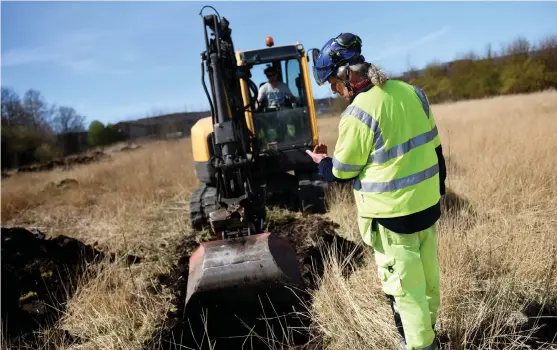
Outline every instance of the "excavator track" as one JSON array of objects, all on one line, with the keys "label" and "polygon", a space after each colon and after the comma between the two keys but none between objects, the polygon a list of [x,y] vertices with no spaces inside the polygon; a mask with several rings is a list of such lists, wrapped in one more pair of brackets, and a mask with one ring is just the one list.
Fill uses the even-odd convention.
[{"label": "excavator track", "polygon": [[204,183],[201,183],[192,194],[190,201],[190,221],[194,230],[202,230],[208,223],[209,214],[218,208],[217,199],[217,189],[214,187],[208,186]]},{"label": "excavator track", "polygon": [[[293,209],[308,213],[314,213],[321,214],[326,212],[326,205],[325,192],[327,187],[327,183],[321,179],[317,173],[305,173],[299,175],[297,181],[290,186],[297,186],[297,188],[292,188],[289,192],[298,197],[294,201],[298,203]],[[194,230],[201,230],[208,225],[209,214],[218,209],[217,198],[217,189],[202,182],[192,194],[190,201],[190,221]],[[270,205],[277,205],[281,204],[270,200]],[[283,188],[287,182],[281,182]]]}]

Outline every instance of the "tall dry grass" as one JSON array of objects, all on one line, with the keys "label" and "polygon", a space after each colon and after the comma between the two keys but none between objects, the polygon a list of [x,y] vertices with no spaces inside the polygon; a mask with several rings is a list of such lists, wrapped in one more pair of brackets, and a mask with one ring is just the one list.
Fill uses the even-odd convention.
[{"label": "tall dry grass", "polygon": [[[535,303],[557,305],[557,100],[557,93],[552,91],[529,95],[511,96],[433,106],[447,162],[449,192],[444,201],[444,213],[439,225],[439,251],[442,299],[437,331],[451,344],[444,348],[457,349],[522,348],[536,327],[532,318],[539,307],[527,307]],[[374,349],[395,347],[397,338],[386,300],[379,298],[380,292],[375,265],[371,260],[367,267],[344,279],[337,273],[339,262],[333,259],[315,296],[316,301],[312,313],[331,348]],[[346,189],[332,193],[331,211],[328,215],[342,224],[346,234],[357,239],[358,233],[353,204],[346,205],[350,191]],[[328,119],[319,127],[333,130],[338,120]],[[335,144],[332,135],[326,143]]]},{"label": "tall dry grass", "polygon": [[[447,160],[449,193],[445,200],[447,208],[439,225],[442,301],[438,330],[452,349],[520,348],[528,333],[519,334],[516,329],[528,319],[521,311],[524,305],[532,301],[557,305],[556,239],[557,189],[557,141],[557,91],[433,106]],[[65,234],[107,250],[140,255],[145,259],[140,265],[127,267],[120,263],[104,263],[93,269],[68,302],[66,314],[58,326],[81,338],[83,349],[137,349],[163,321],[166,313],[171,307],[171,292],[152,293],[152,288],[161,288],[156,279],[157,274],[167,272],[177,258],[173,251],[178,241],[191,234],[188,225],[188,198],[196,183],[193,175],[190,140],[153,143],[133,152],[115,154],[111,160],[79,167],[73,170],[19,175],[2,180],[2,226],[22,225],[42,229],[51,235]],[[342,267],[351,261],[340,261],[331,253],[309,312],[327,349],[395,349],[398,341],[389,307],[381,293],[372,256],[368,249],[367,263],[346,278],[341,273]],[[330,212],[326,215],[340,224],[340,234],[359,242],[352,195],[350,189],[333,186],[330,194]],[[332,151],[336,138],[338,117],[319,119],[321,139]],[[76,186],[58,188],[52,184],[68,178],[78,180]]]},{"label": "tall dry grass", "polygon": [[[152,143],[132,152],[114,154],[110,160],[77,167],[72,170],[21,174],[2,180],[2,225],[33,227],[43,230],[50,236],[61,234],[77,238],[87,244],[96,244],[98,249],[117,253],[121,255],[134,254],[144,258],[141,264],[128,267],[120,260],[115,263],[105,262],[91,270],[68,302],[66,313],[58,326],[81,338],[83,345],[79,348],[104,349],[137,349],[149,338],[171,308],[172,294],[163,288],[160,293],[152,293],[154,289],[162,289],[156,278],[160,273],[168,273],[176,259],[174,249],[184,236],[191,235],[188,225],[188,198],[196,182],[191,165],[191,147],[188,139],[177,141]],[[54,185],[65,179],[76,179],[78,185],[65,187]],[[64,348],[64,342],[60,342],[55,347]]]},{"label": "tall dry grass", "polygon": [[[188,139],[170,142],[157,142],[132,152],[112,154],[111,159],[88,165],[79,166],[72,170],[22,174],[2,181],[2,225],[26,224],[43,228],[54,235],[62,233],[112,248],[126,249],[132,246],[136,249],[158,254],[158,245],[169,235],[185,230],[187,221],[183,214],[187,207],[188,196],[196,183],[193,173],[191,155],[191,146]],[[53,185],[65,179],[77,179],[78,185],[59,188]],[[127,245],[123,246],[126,237]]]}]

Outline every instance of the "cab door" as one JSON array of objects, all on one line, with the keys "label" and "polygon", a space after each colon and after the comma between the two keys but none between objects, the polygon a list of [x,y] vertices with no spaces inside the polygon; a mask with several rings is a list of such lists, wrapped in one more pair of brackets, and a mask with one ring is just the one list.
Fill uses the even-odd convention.
[{"label": "cab door", "polygon": [[308,105],[305,90],[304,82],[300,67],[300,62],[296,59],[290,59],[285,62],[285,67],[286,83],[294,96],[298,102],[298,106],[304,106],[304,107]]}]

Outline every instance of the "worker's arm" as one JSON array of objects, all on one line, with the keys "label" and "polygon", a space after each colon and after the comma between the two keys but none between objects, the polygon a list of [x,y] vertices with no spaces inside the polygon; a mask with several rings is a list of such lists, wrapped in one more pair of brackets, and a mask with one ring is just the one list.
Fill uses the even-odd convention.
[{"label": "worker's arm", "polygon": [[[433,140],[435,149],[437,156],[439,167],[440,189],[440,195],[444,195],[446,190],[445,186],[445,182],[447,174],[446,170],[446,166],[439,134],[437,134]],[[430,112],[430,119],[432,128],[436,128],[436,123],[432,112]]]},{"label": "worker's arm", "polygon": [[444,196],[446,190],[445,185],[446,175],[447,177],[446,170],[446,166],[442,150],[442,146],[440,144],[439,146],[435,148],[437,155],[438,162],[439,166],[440,188],[440,194]]},{"label": "worker's arm", "polygon": [[[351,178],[337,178],[333,173],[333,159],[327,156],[318,162],[319,171],[320,175],[325,181],[329,183],[334,182],[348,182],[352,180],[357,178],[357,175]],[[441,144],[435,148],[439,165],[440,187],[440,194],[445,195],[446,166]]]},{"label": "worker's arm", "polygon": [[262,105],[264,101],[266,98],[267,88],[267,84],[265,84],[258,90],[258,94],[257,101],[259,105]]},{"label": "worker's arm", "polygon": [[327,182],[329,183],[336,182],[342,183],[344,182],[348,182],[358,177],[356,176],[352,178],[343,179],[335,177],[333,173],[333,164],[332,159],[331,157],[327,157],[320,161],[318,165],[319,169],[319,173],[322,178]]},{"label": "worker's arm", "polygon": [[296,96],[293,95],[288,85],[284,83],[283,83],[280,88],[285,94],[285,96],[292,100],[293,102],[297,102],[297,100]]},{"label": "worker's arm", "polygon": [[366,124],[354,117],[347,115],[342,117],[339,126],[339,137],[336,144],[334,154],[332,158],[325,154],[316,153],[307,151],[314,161],[319,164],[319,171],[322,178],[328,182],[347,182],[357,178],[361,171],[367,163],[369,158],[371,141],[373,137],[370,129]]},{"label": "worker's arm", "polygon": [[[446,170],[446,166],[439,134],[437,133],[433,141],[438,161],[439,167],[440,189],[440,194],[444,195],[446,190],[445,183],[446,178],[447,174]],[[430,121],[431,128],[433,129],[437,128],[435,119],[434,114],[429,104],[429,101],[426,94],[421,89],[421,92],[426,100],[425,102],[427,105],[429,113],[428,117]]]},{"label": "worker's arm", "polygon": [[369,126],[361,120],[351,115],[344,115],[341,119],[339,125],[339,133],[332,160],[332,173],[336,178],[346,180],[352,179],[357,177],[368,162],[369,156],[371,152],[371,146],[373,143],[373,133]]}]

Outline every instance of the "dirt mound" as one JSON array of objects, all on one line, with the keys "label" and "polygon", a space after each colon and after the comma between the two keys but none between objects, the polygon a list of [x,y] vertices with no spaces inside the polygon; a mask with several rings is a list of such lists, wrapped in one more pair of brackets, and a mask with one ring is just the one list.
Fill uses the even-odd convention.
[{"label": "dirt mound", "polygon": [[323,272],[323,263],[322,252],[332,248],[341,257],[353,254],[353,261],[357,264],[363,262],[363,248],[336,235],[335,230],[339,225],[317,216],[310,216],[303,218],[292,216],[285,216],[278,219],[271,219],[267,230],[289,241],[295,249],[297,258],[307,289],[303,291],[291,291],[278,302],[271,304],[264,300],[255,300],[251,302],[240,302],[245,295],[240,293],[220,297],[235,301],[215,309],[202,310],[194,305],[185,309],[184,304],[188,275],[189,256],[198,245],[195,241],[186,241],[179,248],[183,255],[171,274],[160,276],[159,281],[173,290],[176,298],[176,311],[167,315],[167,321],[162,332],[156,335],[146,347],[161,349],[189,348],[204,349],[270,349],[269,342],[301,347],[308,346],[311,336],[310,318],[306,317],[304,305],[311,303],[309,291],[315,287],[315,275],[320,276]]},{"label": "dirt mound", "polygon": [[127,145],[117,150],[120,152],[127,152],[135,150],[142,148],[142,146],[140,145]]},{"label": "dirt mound", "polygon": [[66,178],[59,181],[49,183],[45,186],[44,191],[65,190],[73,188],[75,188],[79,186],[79,182],[75,179],[71,178]]},{"label": "dirt mound", "polygon": [[[60,317],[64,309],[64,304],[68,297],[72,295],[77,281],[82,274],[86,263],[98,261],[104,258],[114,259],[114,255],[101,252],[75,239],[63,235],[48,240],[41,232],[32,232],[24,228],[1,228],[2,297],[1,295],[2,323],[4,335],[13,342],[22,342],[35,345],[39,340],[33,335],[34,331],[52,324]],[[138,262],[138,258],[134,257],[128,262]]]},{"label": "dirt mound", "polygon": [[307,216],[302,218],[288,215],[274,220],[269,223],[267,230],[283,238],[287,239],[296,251],[296,255],[298,259],[298,264],[305,282],[310,289],[316,288],[316,277],[322,276],[324,267],[322,253],[327,252],[334,252],[337,258],[341,260],[351,254],[354,254],[353,261],[357,264],[363,263],[363,251],[362,247],[351,241],[345,239],[338,235],[336,231],[340,226],[336,223],[325,219],[319,216]]},{"label": "dirt mound", "polygon": [[103,159],[109,158],[110,156],[101,151],[96,151],[88,154],[84,154],[74,155],[66,157],[55,159],[49,162],[42,164],[33,164],[21,167],[15,171],[19,173],[26,172],[34,172],[47,171],[52,170],[56,168],[62,168],[67,169],[73,166],[77,165],[81,165],[99,161]]}]

